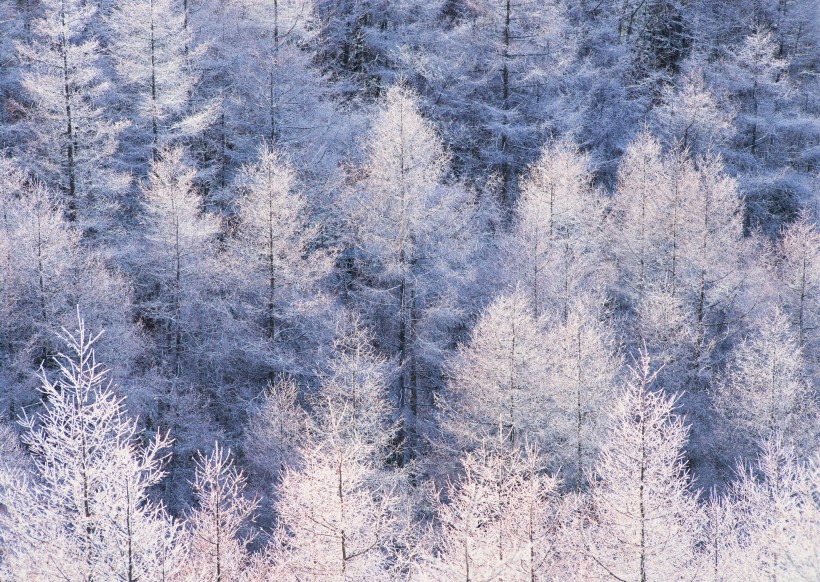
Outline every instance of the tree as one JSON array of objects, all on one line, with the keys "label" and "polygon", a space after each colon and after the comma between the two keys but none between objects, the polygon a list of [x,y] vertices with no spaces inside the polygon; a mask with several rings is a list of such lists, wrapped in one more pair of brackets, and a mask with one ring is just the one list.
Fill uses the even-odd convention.
[{"label": "tree", "polygon": [[283,476],[276,505],[280,526],[273,553],[279,576],[307,580],[348,580],[353,579],[388,580],[399,574],[390,570],[395,563],[396,549],[406,543],[407,524],[400,513],[400,499],[392,487],[370,459],[370,447],[355,437],[345,436],[344,413],[331,408],[327,410],[320,439],[307,444],[303,449],[301,469],[287,469]]},{"label": "tree", "polygon": [[249,561],[247,545],[252,541],[252,537],[239,538],[245,526],[252,520],[259,501],[244,496],[245,476],[233,465],[230,450],[226,451],[216,443],[213,451],[208,457],[200,453],[196,462],[196,473],[193,489],[198,505],[191,513],[187,521],[190,539],[189,553],[186,566],[185,579],[212,582],[224,582],[238,579]]},{"label": "tree", "polygon": [[782,431],[793,442],[808,447],[807,452],[816,446],[817,432],[816,425],[817,407],[813,399],[813,389],[807,377],[807,367],[798,341],[787,317],[777,309],[760,322],[758,329],[737,348],[729,364],[725,377],[715,388],[715,400],[719,410],[730,422],[730,426],[740,431],[747,443],[772,438],[774,434]]},{"label": "tree", "polygon": [[248,423],[244,432],[245,443],[243,448],[248,461],[265,484],[278,481],[281,474],[287,467],[298,466],[299,448],[303,443],[305,433],[310,425],[306,412],[297,404],[298,388],[294,380],[288,377],[282,377],[269,384],[263,400],[260,405],[250,411]]},{"label": "tree", "polygon": [[604,275],[601,271],[599,231],[603,222],[604,205],[599,192],[593,189],[589,157],[582,154],[571,141],[556,141],[545,145],[538,160],[530,167],[526,179],[522,181],[519,198],[515,208],[515,222],[511,234],[501,244],[504,268],[513,286],[518,285],[531,296],[530,301],[537,317],[546,312],[556,312],[565,322],[571,298],[583,290],[601,288]]},{"label": "tree", "polygon": [[341,203],[354,237],[354,268],[362,276],[351,284],[350,293],[361,300],[388,352],[397,356],[399,365],[397,398],[407,442],[406,456],[411,457],[416,444],[416,422],[420,407],[429,404],[430,396],[423,392],[426,377],[433,376],[444,347],[449,340],[445,329],[460,321],[458,293],[470,275],[467,259],[473,250],[473,210],[464,192],[457,187],[444,185],[449,159],[433,127],[421,116],[416,96],[406,88],[395,86],[387,92],[368,139],[367,158],[362,177],[343,197]]},{"label": "tree", "polygon": [[377,462],[387,451],[387,447],[395,437],[396,425],[391,420],[392,411],[388,399],[392,370],[389,361],[374,349],[374,336],[353,314],[342,319],[337,328],[337,333],[327,371],[322,376],[315,406],[320,411],[335,410],[341,424],[342,437],[358,441],[365,448],[370,447],[373,461]]},{"label": "tree", "polygon": [[[0,265],[3,275],[0,281],[0,341],[0,347],[10,368],[27,374],[57,349],[53,336],[53,329],[71,325],[77,305],[81,305],[90,323],[108,328],[108,333],[98,342],[97,349],[116,369],[126,368],[140,348],[131,319],[131,289],[123,277],[109,271],[99,255],[81,244],[81,234],[78,228],[66,220],[63,208],[45,186],[19,170],[12,162],[5,161],[0,164]],[[12,407],[16,398],[30,402],[31,394],[18,389],[8,389]]]},{"label": "tree", "polygon": [[[241,195],[238,199],[238,225],[232,248],[235,257],[236,279],[244,282],[234,291],[239,297],[245,317],[256,325],[256,332],[267,340],[271,349],[293,341],[294,336],[304,336],[320,325],[317,319],[327,308],[327,300],[318,289],[331,269],[332,254],[317,247],[319,228],[309,223],[309,211],[305,198],[295,191],[296,174],[290,165],[274,150],[265,145],[260,149],[258,162],[243,169],[235,183]],[[279,370],[283,372],[296,372],[301,370]]]},{"label": "tree", "polygon": [[751,580],[812,580],[820,571],[820,555],[818,551],[820,524],[820,506],[818,502],[818,469],[816,457],[809,464],[800,462],[792,447],[784,443],[780,434],[775,434],[762,444],[756,470],[743,468],[733,491],[742,514],[738,530],[744,531],[743,542],[734,558],[739,567],[738,575]]},{"label": "tree", "polygon": [[0,545],[3,555],[4,578],[19,580],[74,580],[117,579],[132,582],[143,579],[167,579],[178,569],[180,556],[175,547],[177,526],[149,496],[149,490],[162,479],[168,437],[158,433],[154,440],[138,445],[135,422],[125,416],[122,402],[106,379],[106,370],[96,361],[93,347],[97,338],[88,334],[81,316],[74,334],[63,330],[62,339],[70,350],[68,355],[59,355],[54,359],[61,378],[52,382],[43,372],[41,385],[46,406],[38,415],[24,420],[27,432],[23,440],[32,454],[37,477],[30,478],[20,474],[0,486],[4,510],[0,515]]},{"label": "tree", "polygon": [[89,34],[89,27],[96,10],[94,5],[76,0],[48,0],[43,3],[44,15],[34,22],[35,39],[31,43],[18,45],[19,56],[28,66],[22,75],[22,85],[30,104],[25,125],[28,135],[25,150],[32,169],[40,179],[57,188],[62,196],[67,220],[71,222],[79,220],[83,228],[100,228],[95,219],[104,213],[105,203],[114,201],[128,187],[129,179],[115,171],[112,160],[118,148],[118,136],[126,125],[107,120],[98,104],[109,88],[100,65],[100,46]]},{"label": "tree", "polygon": [[779,254],[780,260],[778,272],[781,284],[781,299],[784,311],[789,315],[798,335],[798,342],[805,354],[810,355],[817,344],[817,330],[820,326],[817,320],[820,308],[820,238],[816,224],[811,222],[807,214],[802,214],[795,222],[783,229],[780,240]]},{"label": "tree", "polygon": [[541,323],[533,314],[528,297],[519,289],[510,294],[498,297],[481,315],[473,330],[468,344],[459,346],[448,367],[449,378],[446,428],[453,434],[461,446],[475,446],[487,437],[494,437],[493,441],[516,447],[526,441],[546,447],[553,435],[554,410],[549,388],[548,342]]},{"label": "tree", "polygon": [[688,429],[674,412],[676,398],[650,390],[654,378],[648,358],[643,355],[615,409],[613,430],[596,466],[589,492],[589,522],[583,551],[593,572],[606,579],[647,581],[655,579],[682,580],[692,578],[695,563],[695,547],[699,538],[697,497],[689,492],[689,478],[682,452]]},{"label": "tree", "polygon": [[124,94],[122,100],[132,124],[136,149],[135,162],[142,164],[148,159],[157,160],[164,148],[169,147],[181,140],[198,136],[213,120],[212,108],[209,103],[204,107],[193,106],[192,98],[199,76],[193,65],[200,56],[200,49],[193,45],[190,32],[186,27],[187,13],[169,0],[129,0],[116,3],[106,21],[111,52]]},{"label": "tree", "polygon": [[549,362],[549,375],[544,385],[553,402],[554,410],[550,417],[555,440],[545,447],[551,455],[554,465],[562,467],[563,480],[579,488],[598,455],[598,451],[604,441],[607,427],[607,411],[615,397],[615,383],[621,362],[617,355],[613,333],[601,319],[602,315],[597,313],[594,305],[588,305],[577,299],[570,307],[567,319],[547,332],[545,344],[551,347],[545,357]]},{"label": "tree", "polygon": [[143,284],[147,286],[143,300],[142,309],[146,316],[158,323],[166,335],[163,347],[168,356],[167,361],[176,376],[182,372],[182,350],[189,347],[195,330],[197,308],[201,299],[207,262],[212,252],[210,246],[220,227],[215,216],[202,213],[202,199],[192,186],[196,172],[185,163],[183,149],[165,149],[152,164],[148,184],[142,188],[144,199],[145,253],[138,268],[144,269]]},{"label": "tree", "polygon": [[557,481],[543,472],[538,454],[533,447],[509,451],[500,446],[483,447],[472,453],[467,453],[462,463],[464,474],[447,488],[447,504],[437,495],[435,502],[439,524],[433,535],[433,551],[422,555],[414,573],[423,579],[456,580],[489,580],[493,579],[534,580],[551,576],[553,538],[555,526],[552,503]]}]

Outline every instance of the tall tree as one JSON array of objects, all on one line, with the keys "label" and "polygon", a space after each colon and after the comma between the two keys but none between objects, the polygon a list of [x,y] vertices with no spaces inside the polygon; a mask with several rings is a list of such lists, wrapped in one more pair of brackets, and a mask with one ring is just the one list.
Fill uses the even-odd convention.
[{"label": "tall tree", "polygon": [[447,343],[446,327],[457,323],[460,318],[458,292],[471,274],[467,261],[475,243],[473,232],[474,212],[462,189],[444,184],[449,158],[434,128],[421,116],[416,96],[405,87],[395,86],[387,92],[368,139],[367,158],[362,177],[343,197],[342,203],[353,234],[355,268],[362,276],[354,282],[350,292],[359,298],[371,316],[388,352],[398,356],[400,370],[397,392],[398,406],[404,418],[402,426],[409,446],[406,451],[410,456],[415,445],[416,420],[421,407],[430,404],[431,396],[423,391],[435,373],[442,349]]},{"label": "tall tree", "polygon": [[689,490],[689,477],[682,451],[688,430],[681,418],[674,415],[675,398],[652,390],[654,375],[650,370],[649,360],[644,356],[635,369],[622,397],[616,406],[613,432],[597,463],[589,495],[590,521],[583,550],[593,572],[605,579],[646,581],[654,579],[677,580],[690,579],[694,574],[696,544],[699,540],[697,499]]},{"label": "tall tree", "polygon": [[22,85],[30,104],[25,121],[27,138],[23,141],[31,169],[43,180],[58,189],[63,199],[66,217],[71,222],[79,220],[83,228],[100,227],[95,222],[104,212],[106,202],[118,202],[117,197],[128,187],[129,179],[115,171],[112,161],[118,147],[118,137],[126,124],[108,121],[99,105],[109,88],[100,64],[101,51],[89,28],[96,10],[94,5],[76,0],[47,0],[43,5],[43,16],[34,22],[34,39],[28,44],[18,44],[19,57],[27,64],[22,77]]},{"label": "tall tree", "polygon": [[146,316],[160,325],[166,336],[161,343],[171,370],[178,375],[182,370],[182,353],[194,343],[188,340],[196,337],[195,325],[203,322],[196,314],[201,303],[208,261],[213,251],[211,245],[219,227],[216,217],[202,212],[202,198],[193,187],[195,172],[184,160],[184,151],[180,148],[164,150],[152,164],[148,184],[143,187],[145,236],[145,255],[141,256],[137,268],[144,271],[141,282],[146,286],[142,300],[142,309]]}]

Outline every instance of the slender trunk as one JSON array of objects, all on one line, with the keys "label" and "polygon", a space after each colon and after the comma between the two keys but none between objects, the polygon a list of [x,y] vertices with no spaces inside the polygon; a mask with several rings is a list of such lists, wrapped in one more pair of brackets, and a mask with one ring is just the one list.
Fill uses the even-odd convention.
[{"label": "slender trunk", "polygon": [[343,463],[340,454],[337,464],[337,477],[338,475],[337,491],[340,514],[340,538],[341,560],[341,579],[346,580],[346,565],[347,557],[345,521],[345,501],[343,489],[343,474],[342,467]]},{"label": "slender trunk", "polygon": [[[505,113],[502,125],[506,126],[507,122],[506,113],[509,109],[510,82],[509,79],[509,65],[508,65],[511,34],[510,23],[511,25],[511,0],[506,0],[505,7],[505,12],[502,55],[502,109]],[[500,141],[501,154],[503,159],[501,168],[502,180],[502,202],[505,208],[508,212],[512,212],[512,204],[510,187],[511,175],[511,169],[507,159],[508,137],[506,131],[502,130]]]},{"label": "slender trunk", "polygon": [[646,582],[646,550],[645,546],[646,526],[645,489],[646,449],[646,411],[645,407],[646,389],[645,385],[641,387],[641,411],[639,420],[640,424],[640,450],[641,454],[639,480],[639,502],[640,536],[639,549],[640,553],[639,576],[640,582]]},{"label": "slender trunk", "polygon": [[154,10],[153,0],[149,0],[150,16],[150,24],[149,28],[150,34],[150,52],[151,74],[150,82],[151,86],[151,113],[152,135],[152,159],[156,161],[158,158],[158,115],[157,92],[156,61],[156,46],[155,33]]},{"label": "slender trunk", "polygon": [[76,144],[75,128],[73,123],[72,100],[72,90],[69,78],[68,47],[68,42],[66,26],[65,0],[62,0],[60,9],[61,27],[60,48],[63,64],[62,70],[63,76],[63,85],[66,119],[66,156],[68,180],[67,221],[74,222],[77,218],[75,150]]}]

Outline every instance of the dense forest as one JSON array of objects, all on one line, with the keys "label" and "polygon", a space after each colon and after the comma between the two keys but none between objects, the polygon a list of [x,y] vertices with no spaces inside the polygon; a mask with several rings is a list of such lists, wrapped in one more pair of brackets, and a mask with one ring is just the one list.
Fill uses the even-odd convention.
[{"label": "dense forest", "polygon": [[434,581],[817,581],[820,569],[820,7],[809,0],[0,0],[0,580],[28,582]]}]

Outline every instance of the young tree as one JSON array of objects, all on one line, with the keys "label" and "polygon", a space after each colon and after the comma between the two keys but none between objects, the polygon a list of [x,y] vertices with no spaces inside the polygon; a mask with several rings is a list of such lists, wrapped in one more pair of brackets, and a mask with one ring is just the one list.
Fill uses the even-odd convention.
[{"label": "young tree", "polygon": [[593,189],[589,157],[582,154],[574,144],[568,141],[556,141],[545,145],[538,160],[531,166],[526,178],[522,183],[515,209],[516,222],[511,233],[501,244],[504,268],[513,286],[518,285],[531,296],[530,300],[536,316],[549,312],[556,312],[566,322],[570,300],[582,290],[602,287],[599,231],[603,223],[604,206],[599,192]]},{"label": "young tree", "polygon": [[213,252],[211,246],[219,227],[218,218],[202,212],[202,199],[192,186],[196,172],[185,163],[183,149],[165,149],[152,164],[148,184],[144,188],[145,255],[140,257],[139,269],[144,269],[143,284],[148,287],[145,292],[142,309],[146,316],[160,325],[166,336],[163,346],[173,373],[179,375],[182,370],[182,352],[192,344],[191,338],[196,337],[195,324],[204,322],[197,317],[197,308],[202,299],[205,277],[208,271],[207,262]]},{"label": "young tree", "polygon": [[490,435],[498,442],[516,446],[526,441],[542,444],[546,448],[553,435],[554,410],[549,388],[548,342],[540,321],[534,317],[528,297],[519,289],[510,294],[499,297],[483,312],[472,332],[469,344],[460,346],[449,364],[448,377],[447,428],[462,446],[474,446]]},{"label": "young tree", "polygon": [[180,557],[174,546],[178,527],[165,513],[164,508],[149,499],[148,490],[162,479],[165,458],[161,452],[168,446],[167,436],[158,435],[154,440],[141,445],[137,443],[136,423],[124,415],[122,402],[106,379],[106,370],[96,362],[93,346],[97,338],[88,335],[81,317],[75,332],[62,334],[70,353],[55,358],[61,379],[52,382],[43,372],[41,389],[47,404],[41,413],[24,421],[27,432],[23,440],[33,455],[36,477],[30,479],[22,475],[0,486],[4,510],[0,515],[0,546],[3,556],[0,566],[4,578],[19,580],[76,580],[115,579],[133,582],[144,579],[167,579],[178,569]]},{"label": "young tree", "polygon": [[296,173],[279,154],[265,145],[260,149],[258,162],[243,169],[236,182],[240,191],[238,225],[232,248],[235,257],[236,279],[243,283],[235,291],[240,295],[244,315],[258,327],[257,333],[266,338],[271,345],[284,344],[295,336],[304,336],[318,325],[317,318],[327,307],[327,300],[318,290],[322,281],[332,269],[332,256],[328,252],[315,248],[319,229],[309,223],[309,212],[305,198],[295,191]]},{"label": "young tree", "polygon": [[820,312],[820,234],[815,223],[810,220],[808,214],[802,214],[796,221],[784,229],[781,236],[779,252],[780,260],[778,272],[781,281],[780,294],[784,310],[790,317],[798,335],[798,342],[806,355],[811,357],[817,347]]},{"label": "young tree", "polygon": [[[738,430],[747,443],[772,438],[775,433],[781,432],[808,453],[816,446],[818,434],[816,420],[818,411],[813,389],[807,376],[808,370],[800,347],[787,316],[777,309],[761,321],[755,333],[737,348],[729,364],[725,377],[716,387],[715,400],[719,410],[729,421],[730,426]],[[735,448],[743,442],[739,439],[733,439]]]},{"label": "young tree", "polygon": [[820,505],[818,501],[818,467],[816,455],[809,464],[800,462],[792,447],[784,443],[779,432],[762,444],[756,470],[743,468],[740,477],[733,490],[741,513],[738,530],[743,531],[742,543],[735,556],[739,577],[754,580],[811,580],[820,572],[820,533]]},{"label": "young tree", "polygon": [[253,520],[253,515],[258,505],[258,500],[244,497],[245,477],[234,465],[230,451],[226,451],[216,443],[213,452],[207,456],[199,454],[193,488],[198,505],[192,512],[187,521],[189,532],[189,550],[185,571],[185,579],[193,581],[224,582],[239,579],[249,559],[247,545],[252,541],[252,537],[240,537],[247,524]]},{"label": "young tree", "polygon": [[370,459],[370,446],[345,434],[344,412],[330,408],[326,412],[320,440],[308,444],[303,450],[302,469],[289,469],[284,473],[276,505],[281,527],[272,552],[280,577],[307,580],[349,580],[353,579],[386,580],[392,579],[399,574],[390,570],[396,563],[396,549],[406,543],[407,523],[399,511],[400,500],[389,483]]},{"label": "young tree", "polygon": [[551,454],[554,465],[561,467],[564,481],[579,488],[598,455],[598,451],[604,441],[607,427],[607,412],[615,397],[615,382],[621,363],[616,351],[613,333],[600,318],[594,306],[585,304],[582,300],[576,300],[571,306],[566,320],[547,332],[546,344],[551,348],[544,357],[549,360],[549,375],[544,388],[551,397],[555,409],[550,419],[556,440],[544,446]]},{"label": "young tree", "polygon": [[473,211],[463,190],[442,184],[450,162],[440,139],[429,122],[421,116],[416,96],[406,88],[395,86],[387,92],[367,143],[368,157],[361,180],[343,196],[342,205],[355,238],[355,268],[361,275],[349,292],[361,298],[388,353],[397,355],[399,367],[397,398],[407,442],[406,455],[411,457],[416,444],[416,421],[421,406],[429,404],[430,396],[419,391],[426,387],[426,378],[433,376],[449,338],[445,329],[459,321],[458,292],[471,274],[467,259],[473,250]]},{"label": "young tree", "polygon": [[129,178],[114,171],[112,160],[118,148],[118,136],[126,125],[107,120],[98,104],[109,88],[100,67],[100,47],[90,34],[89,26],[96,10],[94,5],[77,0],[45,0],[43,17],[34,22],[35,39],[30,44],[18,44],[18,53],[27,66],[22,75],[22,85],[30,104],[25,126],[29,138],[25,140],[26,159],[38,177],[58,189],[63,199],[66,217],[71,222],[79,220],[83,228],[94,228],[96,218],[104,213],[105,203],[113,200],[128,187]]},{"label": "young tree", "polygon": [[303,443],[305,434],[309,426],[309,420],[306,413],[297,402],[298,388],[294,380],[288,377],[282,377],[269,384],[263,400],[259,406],[250,411],[248,423],[244,432],[244,454],[264,485],[278,481],[281,473],[288,467],[298,466],[299,448]]},{"label": "young tree", "polygon": [[596,465],[589,494],[589,525],[584,535],[585,541],[584,554],[589,562],[588,567],[602,578],[624,580],[686,580],[693,576],[699,519],[696,498],[689,490],[689,478],[682,452],[688,429],[674,412],[676,398],[650,390],[654,377],[647,357],[643,356],[615,409],[613,432]]},{"label": "young tree", "polygon": [[551,499],[557,486],[556,480],[544,473],[536,449],[529,447],[509,451],[500,446],[482,447],[478,451],[467,454],[463,461],[464,474],[447,488],[447,504],[437,496],[435,502],[439,524],[433,536],[433,552],[421,556],[414,572],[422,579],[457,580],[527,580],[548,579],[552,574],[552,548],[555,524]]},{"label": "young tree", "polygon": [[388,398],[392,370],[389,361],[374,350],[374,336],[354,315],[342,319],[337,329],[337,337],[333,345],[333,352],[328,363],[328,369],[321,379],[316,406],[319,411],[333,409],[340,415],[342,437],[359,441],[363,447],[371,447],[374,462],[386,453],[386,448],[395,436],[396,426],[391,420],[391,409]]}]

